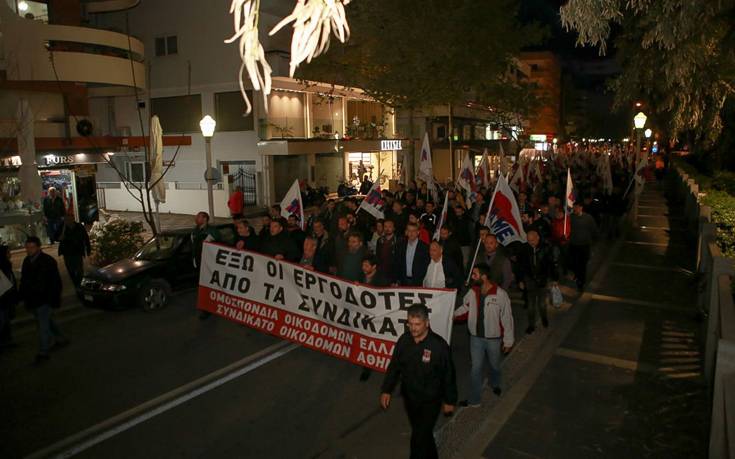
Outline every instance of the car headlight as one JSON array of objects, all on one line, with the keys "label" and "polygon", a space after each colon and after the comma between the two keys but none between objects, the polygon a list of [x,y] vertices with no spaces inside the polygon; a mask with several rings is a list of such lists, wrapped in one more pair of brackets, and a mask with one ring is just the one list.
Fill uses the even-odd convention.
[{"label": "car headlight", "polygon": [[127,288],[125,285],[117,284],[103,284],[100,289],[103,291],[110,292],[117,292],[125,290]]}]

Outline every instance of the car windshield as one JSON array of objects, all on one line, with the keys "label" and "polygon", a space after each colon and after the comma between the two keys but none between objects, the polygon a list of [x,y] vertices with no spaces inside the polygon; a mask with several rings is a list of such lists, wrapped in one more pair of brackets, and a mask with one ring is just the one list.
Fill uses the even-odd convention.
[{"label": "car windshield", "polygon": [[169,258],[173,255],[182,238],[176,236],[168,235],[158,235],[152,239],[141,248],[134,258],[138,260],[150,261],[161,260]]}]

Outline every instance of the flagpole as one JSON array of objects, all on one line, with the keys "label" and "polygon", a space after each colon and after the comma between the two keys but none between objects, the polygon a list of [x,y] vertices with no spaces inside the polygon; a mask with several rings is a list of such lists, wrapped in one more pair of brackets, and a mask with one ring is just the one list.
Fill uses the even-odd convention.
[{"label": "flagpole", "polygon": [[[468,285],[471,278],[472,270],[476,260],[479,250],[480,245],[483,241],[478,237],[478,243],[475,250],[473,258],[469,267],[469,271],[468,276],[464,285]],[[488,227],[487,223],[487,219],[489,218],[497,191],[499,184],[499,180],[497,181],[496,187],[491,198],[490,204],[485,219],[485,223],[482,225]]]}]

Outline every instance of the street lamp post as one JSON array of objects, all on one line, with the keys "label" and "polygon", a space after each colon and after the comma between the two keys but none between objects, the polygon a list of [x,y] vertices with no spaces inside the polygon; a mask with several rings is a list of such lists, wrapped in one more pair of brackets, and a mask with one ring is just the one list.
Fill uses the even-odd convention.
[{"label": "street lamp post", "polygon": [[208,201],[208,211],[211,219],[214,220],[214,207],[213,184],[216,179],[212,172],[212,164],[211,141],[215,130],[216,122],[210,115],[206,115],[199,123],[205,141],[206,157],[206,162],[205,179],[207,183]]},{"label": "street lamp post", "polygon": [[636,154],[636,161],[641,153],[641,135],[647,119],[647,116],[643,112],[639,112],[634,118],[634,123],[636,130],[637,147]]}]

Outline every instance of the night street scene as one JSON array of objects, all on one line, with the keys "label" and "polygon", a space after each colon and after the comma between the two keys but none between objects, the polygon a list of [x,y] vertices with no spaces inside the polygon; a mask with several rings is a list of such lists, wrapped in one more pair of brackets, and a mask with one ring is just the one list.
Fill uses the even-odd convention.
[{"label": "night street scene", "polygon": [[563,459],[735,458],[735,0],[0,0],[0,459],[30,458]]}]

